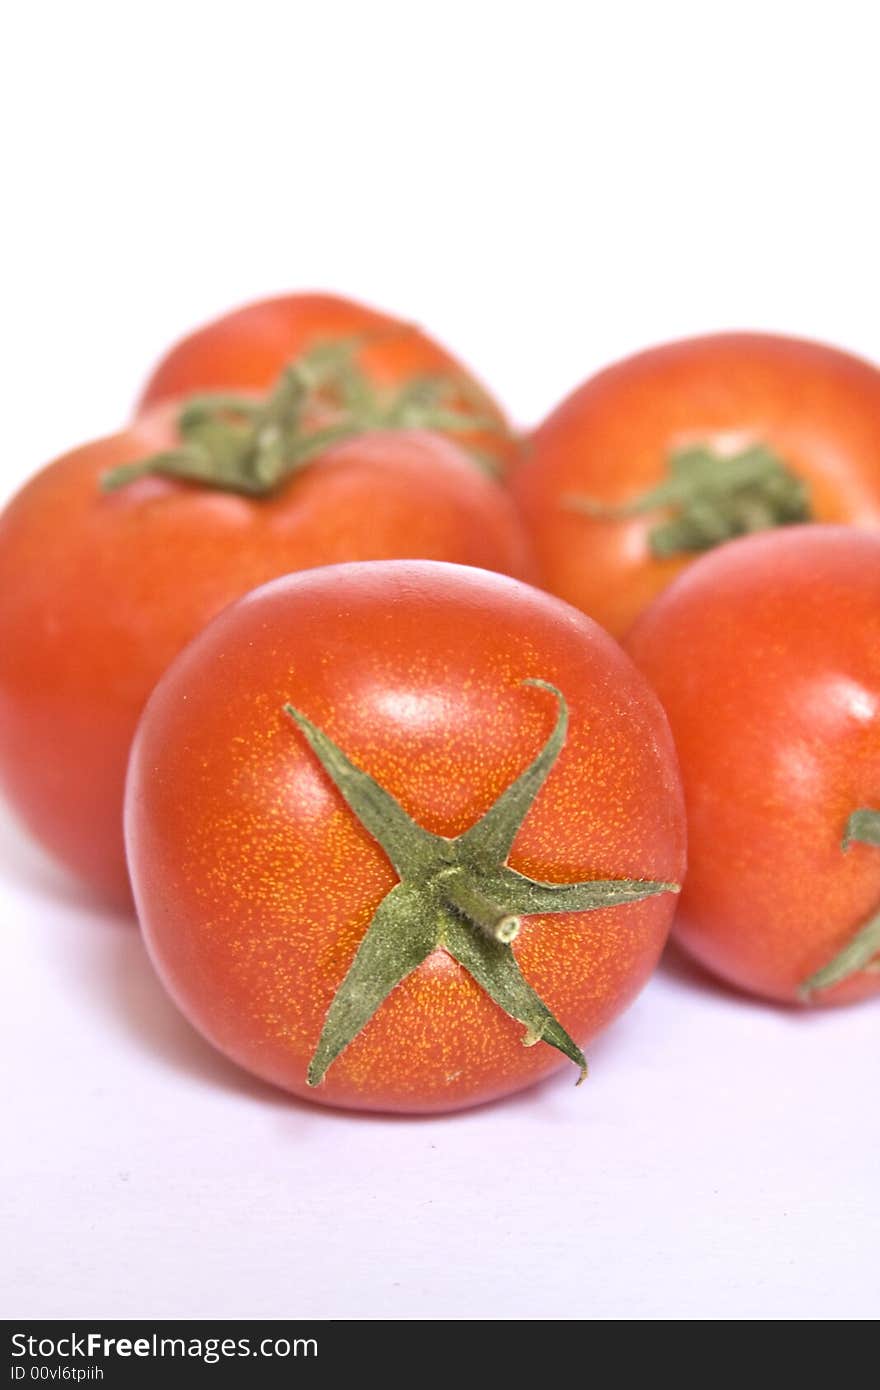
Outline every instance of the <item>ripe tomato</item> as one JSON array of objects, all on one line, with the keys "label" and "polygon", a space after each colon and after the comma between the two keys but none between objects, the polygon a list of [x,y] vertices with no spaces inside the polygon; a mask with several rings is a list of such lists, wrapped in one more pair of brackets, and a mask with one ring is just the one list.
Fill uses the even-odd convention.
[{"label": "ripe tomato", "polygon": [[296,293],[256,302],[230,312],[192,333],[171,348],[154,369],[142,393],[139,409],[206,391],[269,391],[287,365],[316,350],[349,344],[354,347],[356,414],[362,427],[369,427],[376,412],[395,399],[404,401],[411,424],[450,431],[461,445],[500,468],[510,460],[516,448],[503,410],[461,363],[414,325],[343,298],[326,294]]},{"label": "ripe tomato", "polygon": [[510,579],[449,565],[392,561],[312,570],[271,583],[225,611],[179,656],[150,699],[135,741],[126,797],[126,834],[136,902],[150,953],[165,984],[194,1025],[240,1065],[297,1094],[359,1109],[437,1111],[492,1099],[545,1076],[565,1055],[582,1067],[580,1046],[617,1014],[645,982],[665,941],[684,858],[683,815],[673,747],[659,703],[625,655],[597,626],[553,598]]},{"label": "ripe tomato", "polygon": [[880,687],[880,536],[847,528],[810,526],[739,540],[700,560],[644,614],[629,638],[629,650],[658,692],[669,716],[680,756],[689,822],[689,869],[676,920],[677,938],[704,966],[744,989],[776,1000],[818,1003],[847,1002],[880,992]]},{"label": "ripe tomato", "polygon": [[527,563],[521,533],[508,497],[448,440],[425,433],[370,434],[335,446],[267,496],[236,495],[162,476],[138,478],[113,493],[101,490],[107,471],[179,445],[168,407],[147,414],[122,434],[86,446],[53,463],[25,486],[0,517],[0,783],[25,822],[52,853],[107,896],[128,895],[121,820],[123,783],[130,742],[146,697],[173,656],[220,608],[262,582],[289,571],[342,560],[421,556],[523,573]]},{"label": "ripe tomato", "polygon": [[739,534],[798,521],[880,524],[880,373],[875,367],[827,346],[769,335],[736,333],[683,341],[638,354],[598,374],[569,396],[534,432],[511,484],[531,536],[546,587],[590,614],[615,634],[625,633],[639,613],[700,552]]}]

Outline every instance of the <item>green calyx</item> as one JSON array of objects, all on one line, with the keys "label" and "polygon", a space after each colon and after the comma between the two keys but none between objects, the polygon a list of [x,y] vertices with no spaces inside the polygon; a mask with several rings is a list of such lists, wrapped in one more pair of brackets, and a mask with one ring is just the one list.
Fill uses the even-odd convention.
[{"label": "green calyx", "polygon": [[522,682],[553,694],[559,704],[555,728],[540,753],[475,824],[453,840],[438,836],[419,826],[385,788],[352,763],[321,729],[291,705],[284,706],[325,771],[357,818],[387,854],[399,880],[379,905],[351,964],[333,999],[308,1072],[308,1085],[318,1086],[335,1059],[364,1028],[393,989],[437,949],[444,949],[465,969],[502,1010],[525,1027],[524,1045],[547,1042],[575,1063],[583,1081],[587,1068],[582,1051],[523,977],[512,948],[523,916],[587,911],[641,900],[656,894],[679,891],[677,884],[640,880],[590,880],[571,884],[541,883],[521,875],[505,862],[518,832],[564,745],[568,720],[567,702],[557,688],[539,679]]},{"label": "green calyx", "polygon": [[[807,1002],[814,993],[828,989],[862,972],[880,973],[880,911],[866,923],[829,963],[804,981],[800,989],[801,997]],[[840,846],[846,853],[855,842],[880,848],[880,811],[862,807],[853,812],[848,819]]]},{"label": "green calyx", "polygon": [[[319,346],[285,368],[268,397],[261,399],[222,393],[201,394],[188,399],[177,418],[180,446],[108,471],[102,478],[102,489],[110,492],[146,475],[158,474],[254,498],[270,496],[290,477],[328,447],[371,430],[422,429],[466,435],[477,431],[501,433],[499,424],[485,417],[485,401],[470,381],[454,376],[416,377],[392,394],[380,394],[357,364],[357,353],[367,340],[348,340]],[[495,471],[494,462],[470,451],[476,463],[486,471]],[[311,423],[317,417],[323,423],[317,428]]]},{"label": "green calyx", "polygon": [[604,519],[622,519],[668,508],[671,516],[651,529],[648,538],[652,553],[658,558],[703,551],[741,535],[790,524],[809,522],[812,518],[807,484],[764,445],[756,444],[735,455],[724,456],[707,445],[698,445],[672,453],[668,460],[668,477],[656,487],[619,506],[607,506],[586,497],[571,496],[566,505],[587,515]]}]

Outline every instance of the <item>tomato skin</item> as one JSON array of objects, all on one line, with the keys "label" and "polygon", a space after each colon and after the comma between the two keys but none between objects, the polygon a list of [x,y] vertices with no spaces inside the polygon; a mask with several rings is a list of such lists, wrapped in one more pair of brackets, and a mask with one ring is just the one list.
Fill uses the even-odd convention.
[{"label": "tomato skin", "polygon": [[649,548],[649,534],[663,512],[611,519],[583,515],[565,503],[576,495],[615,507],[655,487],[664,479],[669,452],[684,446],[736,436],[746,442],[763,442],[809,484],[815,522],[880,525],[880,372],[873,365],[821,344],[773,335],[732,333],[681,341],[639,353],[595,375],[564,400],[532,434],[510,483],[530,535],[546,587],[590,614],[614,634],[623,635],[646,605],[698,556],[689,553],[658,559]]},{"label": "tomato skin", "polygon": [[504,412],[467,368],[417,326],[342,297],[321,293],[292,293],[251,303],[224,315],[181,339],[156,365],[141,394],[138,411],[205,391],[269,391],[286,365],[318,346],[363,337],[367,340],[357,354],[357,362],[375,388],[392,391],[419,377],[451,375],[462,379],[478,394],[481,412],[495,428],[453,438],[505,467],[515,455],[516,447]]},{"label": "tomato skin", "polygon": [[121,434],[88,445],[51,464],[25,486],[0,516],[0,784],[22,818],[47,849],[106,898],[129,902],[121,820],[125,767],[136,723],[151,689],[173,657],[222,607],[257,585],[292,570],[344,560],[423,556],[528,574],[528,557],[512,504],[499,486],[482,475],[449,440],[421,432],[374,433],[336,445],[270,497],[253,500],[160,477],[143,478],[109,495],[100,490],[105,471],[168,447],[177,439],[170,409],[162,407]]},{"label": "tomato skin", "polygon": [[[675,924],[676,939],[704,966],[736,986],[773,1000],[801,1003],[798,986],[833,959],[880,907],[880,850],[857,843],[842,853],[841,841],[849,814],[857,808],[880,807],[880,536],[839,527],[803,526],[735,541],[697,562],[644,614],[630,636],[627,649],[658,692],[669,717],[680,757],[689,824],[689,869]],[[863,972],[811,998],[810,1003],[845,1003],[880,993],[880,975]]]},{"label": "tomato skin", "polygon": [[[678,881],[684,865],[684,825],[674,752],[660,704],[619,648],[599,628],[551,597],[502,576],[431,563],[392,562],[314,570],[269,584],[223,612],[181,655],[153,693],[135,741],[126,798],[126,833],[136,900],[149,951],[170,993],[197,1028],[239,1064],[295,1094],[350,1108],[418,1112],[447,1110],[496,1098],[569,1064],[545,1044],[523,1048],[522,1032],[445,952],[435,952],[395,990],[314,1091],[306,1088],[306,1069],[329,1005],[380,900],[397,881],[386,855],[349,811],[281,708],[290,699],[391,792],[422,827],[452,838],[473,824],[538,751],[554,724],[553,699],[521,682],[531,676],[558,683],[570,706],[569,740],[516,838],[509,862],[519,871],[554,883],[594,876],[636,876]],[[674,906],[671,894],[612,909],[526,919],[514,949],[525,976],[573,1036],[584,1041],[612,1020],[646,981],[663,946]]]}]

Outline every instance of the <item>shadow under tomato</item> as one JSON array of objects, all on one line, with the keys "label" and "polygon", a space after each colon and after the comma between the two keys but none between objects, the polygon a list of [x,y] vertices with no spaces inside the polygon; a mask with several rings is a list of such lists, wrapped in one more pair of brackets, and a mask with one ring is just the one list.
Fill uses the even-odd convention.
[{"label": "shadow under tomato", "polygon": [[113,1022],[140,1043],[165,1066],[177,1072],[182,1072],[210,1085],[236,1094],[278,1104],[297,1103],[294,1099],[243,1070],[210,1045],[189,1023],[164,989],[149,960],[139,929],[120,930],[109,943],[96,976],[95,994],[100,993]]},{"label": "shadow under tomato", "polygon": [[[573,1069],[564,1067],[515,1093],[462,1109],[424,1114],[403,1114],[387,1111],[357,1111],[301,1099],[251,1075],[207,1043],[178,1010],[160,982],[147,955],[133,912],[109,905],[52,862],[0,806],[0,877],[51,902],[75,916],[68,931],[55,938],[50,948],[56,968],[59,962],[90,1009],[107,1017],[111,1025],[157,1058],[166,1067],[233,1094],[249,1097],[290,1113],[322,1114],[325,1118],[424,1124],[460,1120],[499,1108],[527,1107],[544,1120],[558,1114],[560,1123],[572,1122],[570,1092],[575,1090]],[[634,1020],[629,1012],[588,1046],[591,1075],[613,1063],[614,1049]],[[731,995],[674,947],[660,969],[676,978]],[[107,927],[106,935],[85,939],[77,933],[80,915]],[[587,1099],[592,1082],[588,1078],[576,1099]]]},{"label": "shadow under tomato", "polygon": [[[583,1122],[589,1125],[591,1088],[613,1082],[618,1059],[649,1045],[647,1017],[651,984],[629,1010],[586,1047],[591,1073],[581,1089],[575,1089],[574,1069],[566,1066],[513,1094],[462,1109],[426,1114],[400,1114],[388,1111],[358,1111],[302,1099],[249,1074],[203,1040],[170,999],[152,968],[138,930],[120,922],[117,930],[109,933],[97,962],[93,961],[85,983],[93,1005],[109,1012],[115,1025],[133,1037],[171,1070],[182,1071],[208,1085],[270,1106],[284,1117],[320,1116],[330,1122],[355,1118],[363,1122],[416,1123],[420,1125],[467,1121],[502,1107],[505,1111],[526,1110],[542,1123],[570,1125],[577,1117],[571,1106],[583,1107]],[[782,1013],[792,1019],[809,1020],[815,1012],[752,997],[715,979],[674,945],[669,947],[657,971],[666,978],[729,1003]]]},{"label": "shadow under tomato", "polygon": [[0,879],[60,906],[88,911],[96,918],[134,922],[133,903],[109,902],[80,881],[50,857],[15,819],[4,804],[0,801]]},{"label": "shadow under tomato", "polygon": [[[45,947],[54,970],[61,969],[88,1009],[105,1017],[110,1026],[145,1050],[167,1068],[234,1095],[248,1097],[289,1115],[323,1116],[328,1121],[356,1118],[362,1121],[429,1124],[464,1120],[502,1107],[507,1110],[524,1107],[543,1120],[571,1124],[575,1074],[568,1064],[517,1092],[460,1109],[424,1114],[402,1114],[389,1111],[358,1111],[297,1097],[255,1077],[219,1052],[192,1027],[164,989],[150,961],[134,917],[97,900],[55,866],[15,828],[9,831],[4,812],[0,821],[0,874],[27,890],[45,895],[63,909],[64,930],[52,934]],[[632,1022],[629,1013],[588,1046],[591,1073],[610,1064],[615,1045]],[[99,934],[81,932],[82,920],[107,928]],[[588,1099],[591,1085],[589,1078],[575,1099]]]},{"label": "shadow under tomato", "polygon": [[668,941],[657,969],[660,975],[693,989],[728,1000],[740,1000],[760,1004],[762,1001],[724,982],[715,976],[694,960],[673,941]]},{"label": "shadow under tomato", "polygon": [[[361,1121],[426,1124],[459,1121],[500,1108],[508,1110],[525,1107],[543,1122],[556,1116],[560,1123],[572,1123],[571,1101],[588,1102],[592,1082],[590,1078],[577,1090],[575,1069],[568,1065],[512,1094],[454,1110],[420,1114],[354,1110],[297,1097],[252,1075],[212,1047],[187,1021],[165,991],[153,969],[138,931],[121,929],[108,945],[102,970],[94,972],[95,991],[104,1007],[111,1011],[115,1023],[137,1039],[171,1069],[182,1070],[201,1081],[234,1094],[249,1097],[288,1113],[323,1117],[328,1121],[357,1119]],[[627,1030],[639,1030],[638,1005],[592,1042],[587,1049],[592,1077],[612,1067],[615,1047],[625,1050]]]},{"label": "shadow under tomato", "polygon": [[[560,1120],[571,1119],[565,1069],[546,1077],[515,1094],[461,1109],[425,1114],[402,1114],[389,1111],[361,1111],[301,1098],[250,1075],[203,1040],[174,1005],[152,968],[138,932],[123,934],[108,971],[107,996],[118,1024],[134,1034],[166,1065],[175,1070],[181,1069],[205,1083],[240,1096],[246,1096],[301,1119],[304,1114],[330,1122],[355,1119],[365,1123],[416,1123],[420,1125],[459,1121],[501,1107],[528,1105],[533,1112],[538,1105],[543,1119],[558,1109]],[[597,1055],[604,1036],[593,1045],[592,1054]],[[571,1068],[570,1090],[574,1090],[575,1070]]]},{"label": "shadow under tomato", "polygon": [[[755,1011],[772,1012],[799,1025],[811,1025],[817,1018],[834,1014],[839,1010],[856,1007],[853,1003],[808,1007],[796,1003],[770,999],[747,991],[732,983],[722,980],[689,956],[676,942],[670,941],[667,945],[657,973],[689,990],[695,990],[727,1004],[747,1007]],[[870,1003],[875,1001],[868,999],[858,1002]]]}]

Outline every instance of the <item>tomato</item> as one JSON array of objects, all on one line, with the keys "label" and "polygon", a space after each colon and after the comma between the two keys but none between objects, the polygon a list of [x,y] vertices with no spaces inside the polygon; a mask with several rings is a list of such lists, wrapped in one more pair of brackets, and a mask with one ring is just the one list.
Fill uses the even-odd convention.
[{"label": "tomato", "polygon": [[598,374],[569,396],[533,434],[511,485],[533,541],[545,584],[620,636],[654,597],[702,551],[739,534],[800,521],[880,524],[880,373],[874,366],[829,347],[779,336],[733,333],[684,341],[640,353]]},{"label": "tomato", "polygon": [[149,950],[166,987],[194,1025],[240,1065],[297,1094],[363,1110],[438,1111],[488,1100],[537,1081],[567,1057],[583,1068],[581,1046],[624,1007],[648,978],[666,937],[684,857],[683,811],[673,748],[660,704],[623,652],[593,623],[553,598],[512,579],[451,565],[400,561],[326,568],[277,580],[226,610],[177,659],[150,699],[135,741],[126,797],[126,834],[136,902]]},{"label": "tomato", "polygon": [[837,527],[806,526],[735,541],[697,562],[660,597],[635,626],[627,647],[664,702],[679,750],[689,822],[689,869],[674,929],[681,943],[702,965],[741,988],[774,1000],[820,1004],[846,1002],[880,992],[880,535]]},{"label": "tomato", "polygon": [[279,487],[226,492],[162,476],[138,477],[113,493],[101,490],[108,471],[135,463],[134,474],[150,454],[180,448],[172,411],[155,410],[118,435],[83,447],[49,466],[25,486],[0,517],[0,784],[28,826],[50,851],[103,894],[117,899],[128,895],[121,820],[123,783],[130,742],[147,695],[174,655],[219,609],[251,588],[284,572],[342,560],[421,556],[525,573],[527,563],[522,536],[510,502],[499,486],[477,471],[451,441],[423,432],[372,433],[332,447]]},{"label": "tomato", "polygon": [[508,462],[516,450],[504,412],[466,368],[416,326],[344,298],[326,294],[298,293],[261,300],[226,314],[182,339],[157,363],[142,393],[140,409],[207,391],[269,391],[287,365],[318,349],[352,345],[359,389],[357,409],[362,427],[369,425],[374,409],[405,395],[411,423],[439,429],[449,428],[458,441],[498,468]]}]

